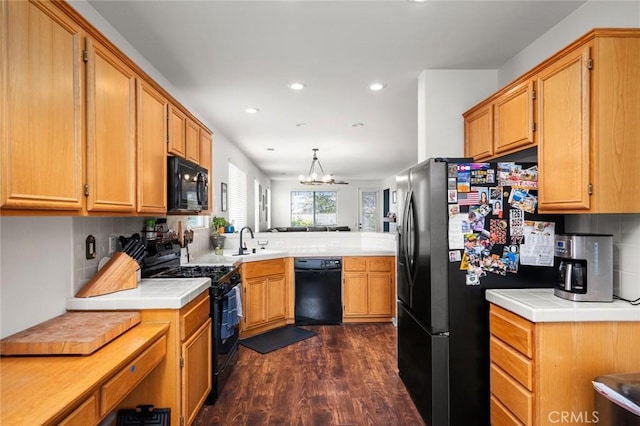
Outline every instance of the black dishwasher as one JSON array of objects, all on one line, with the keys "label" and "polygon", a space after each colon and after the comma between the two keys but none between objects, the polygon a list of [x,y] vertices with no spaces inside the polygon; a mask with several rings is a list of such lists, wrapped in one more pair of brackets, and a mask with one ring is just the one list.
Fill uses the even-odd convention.
[{"label": "black dishwasher", "polygon": [[342,258],[294,258],[295,284],[295,325],[336,325],[342,323],[342,277]]}]

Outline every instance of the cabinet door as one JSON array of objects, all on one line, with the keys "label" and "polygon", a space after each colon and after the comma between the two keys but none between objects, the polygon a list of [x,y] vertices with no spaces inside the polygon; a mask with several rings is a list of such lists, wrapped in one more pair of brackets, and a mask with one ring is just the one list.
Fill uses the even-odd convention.
[{"label": "cabinet door", "polygon": [[589,91],[590,75],[588,64],[590,56],[590,44],[567,54],[543,69],[538,75],[537,81],[538,93],[538,115],[539,207],[539,211],[562,210],[586,210],[590,208],[590,138],[589,134],[590,116],[590,95]]},{"label": "cabinet door", "polygon": [[194,420],[199,410],[202,406],[211,389],[211,373],[212,351],[211,321],[209,318],[189,339],[182,344],[182,356],[184,360],[184,366],[182,370],[182,409],[181,416],[185,419],[187,425],[191,424]]},{"label": "cabinet door", "polygon": [[211,135],[205,130],[201,128],[200,131],[200,165],[208,170],[209,191],[208,198],[209,199],[208,210],[202,213],[211,213],[213,206],[213,186],[212,182],[213,172],[213,159],[212,155],[213,147],[213,140]]},{"label": "cabinet door", "polygon": [[366,315],[368,312],[368,274],[366,273],[345,273],[343,276],[343,288],[344,310],[344,317]]},{"label": "cabinet door", "polygon": [[529,145],[534,146],[534,121],[533,117],[534,109],[533,102],[534,98],[533,93],[533,81],[529,80],[519,84],[496,99],[494,103],[494,145],[495,153],[499,154],[518,149],[524,149]]},{"label": "cabinet door", "polygon": [[265,324],[268,318],[266,301],[267,295],[267,278],[255,278],[253,279],[247,279],[244,284],[244,290],[245,296],[243,313],[244,315],[244,328],[245,330]]},{"label": "cabinet door", "polygon": [[464,117],[464,129],[465,135],[464,148],[466,157],[471,157],[475,160],[487,159],[493,155],[493,105],[488,103],[471,112]]},{"label": "cabinet door", "polygon": [[139,79],[137,89],[138,108],[137,113],[138,152],[137,163],[137,211],[141,213],[156,214],[165,214],[167,209],[167,168],[165,143],[167,131],[167,100],[158,92],[147,83]]},{"label": "cabinet door", "polygon": [[191,120],[187,117],[186,126],[186,159],[198,164],[200,160],[200,149],[199,128],[196,123]]},{"label": "cabinet door", "polygon": [[394,299],[391,274],[387,273],[369,273],[368,302],[368,313],[372,315],[392,315]]},{"label": "cabinet door", "polygon": [[268,279],[268,293],[266,301],[268,305],[267,310],[268,316],[267,320],[270,321],[286,318],[286,295],[285,276],[270,276]]},{"label": "cabinet door", "polygon": [[87,67],[87,180],[89,187],[87,211],[122,212],[135,212],[135,186],[136,182],[135,163],[135,85],[136,77],[133,71],[107,48],[98,42],[87,39],[88,62]]},{"label": "cabinet door", "polygon": [[167,149],[169,154],[185,158],[186,152],[186,123],[187,117],[183,112],[173,105],[169,105],[168,132],[168,144]]},{"label": "cabinet door", "polygon": [[1,170],[0,207],[15,209],[34,209],[81,210],[83,203],[83,164],[84,82],[82,70],[82,34],[78,25],[48,3],[21,1],[3,1],[0,10],[0,25],[4,30],[0,42],[1,61],[0,90],[0,146]]}]

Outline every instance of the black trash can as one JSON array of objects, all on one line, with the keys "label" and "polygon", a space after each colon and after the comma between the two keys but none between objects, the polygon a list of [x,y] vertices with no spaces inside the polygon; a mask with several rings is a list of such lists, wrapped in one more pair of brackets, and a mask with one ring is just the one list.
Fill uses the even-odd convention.
[{"label": "black trash can", "polygon": [[615,374],[599,376],[593,380],[593,384],[595,391],[595,414],[598,418],[598,426],[640,426],[640,373],[628,373],[626,374]]}]

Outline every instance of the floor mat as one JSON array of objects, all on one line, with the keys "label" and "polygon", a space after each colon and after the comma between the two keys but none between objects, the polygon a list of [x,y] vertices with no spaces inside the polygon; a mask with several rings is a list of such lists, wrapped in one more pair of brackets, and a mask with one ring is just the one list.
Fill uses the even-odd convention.
[{"label": "floor mat", "polygon": [[263,354],[265,354],[303,340],[315,336],[315,332],[304,329],[291,325],[287,325],[287,326],[270,331],[263,334],[240,340],[240,344],[251,349]]}]

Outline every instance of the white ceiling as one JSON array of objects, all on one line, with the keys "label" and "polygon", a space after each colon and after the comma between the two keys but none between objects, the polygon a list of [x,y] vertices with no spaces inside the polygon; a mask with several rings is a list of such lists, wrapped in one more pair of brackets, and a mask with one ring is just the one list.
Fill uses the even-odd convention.
[{"label": "white ceiling", "polygon": [[[201,120],[221,132],[238,147],[271,179],[295,179],[310,168],[312,148],[319,148],[318,156],[326,172],[333,173],[338,180],[383,179],[417,162],[417,113],[418,77],[423,69],[496,69],[581,5],[585,1],[482,1],[433,0],[418,4],[402,0],[372,1],[266,1],[202,1],[168,0],[118,1],[89,0],[90,4],[102,15],[164,76],[180,91],[180,99],[194,109]],[[378,81],[388,85],[382,92],[370,92],[368,84]],[[295,81],[306,83],[306,90],[295,92],[286,86]],[[261,111],[252,115],[244,111],[252,105]]]}]

